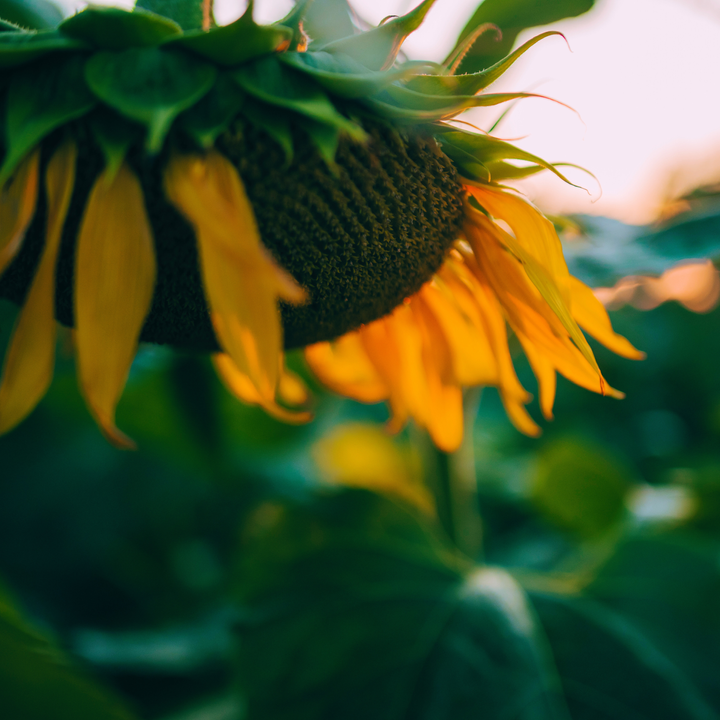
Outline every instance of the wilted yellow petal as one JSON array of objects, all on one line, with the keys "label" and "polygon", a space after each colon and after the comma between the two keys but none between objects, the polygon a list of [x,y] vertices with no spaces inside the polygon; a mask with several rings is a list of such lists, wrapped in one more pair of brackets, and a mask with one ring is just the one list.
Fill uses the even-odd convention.
[{"label": "wilted yellow petal", "polygon": [[1,275],[17,253],[21,246],[27,229],[34,215],[37,198],[39,175],[39,160],[40,152],[37,148],[20,164],[13,177],[8,180],[0,189],[0,273]]},{"label": "wilted yellow petal", "polygon": [[331,390],[361,402],[374,403],[387,399],[390,393],[387,386],[368,357],[359,334],[355,332],[351,332],[332,342],[322,342],[305,348],[305,358],[317,378]]},{"label": "wilted yellow petal", "polygon": [[116,428],[114,419],[116,407],[127,379],[136,350],[143,323],[150,308],[156,276],[156,265],[152,234],[139,181],[127,165],[123,164],[114,176],[106,170],[101,174],[90,193],[78,237],[75,284],[75,309],[78,364],[81,388],[93,414],[110,441],[122,448],[134,448],[134,443]]},{"label": "wilted yellow petal", "polygon": [[613,331],[607,312],[600,301],[596,298],[592,290],[575,277],[571,276],[569,285],[571,295],[572,313],[580,326],[593,337],[615,353],[628,358],[640,360],[645,358],[645,354],[635,349],[629,341]]},{"label": "wilted yellow petal", "polygon": [[47,205],[47,227],[45,247],[34,279],[18,319],[6,357],[0,393],[0,433],[6,432],[16,425],[32,411],[49,387],[53,373],[55,350],[55,325],[54,314],[55,292],[55,267],[63,229],[74,185],[77,149],[74,143],[66,142],[56,152],[48,165],[46,173]]},{"label": "wilted yellow petal", "polygon": [[237,171],[220,153],[213,151],[204,156],[176,156],[170,160],[165,176],[165,189],[170,199],[194,227],[198,242],[204,288],[210,308],[212,321],[221,347],[229,354],[238,370],[249,378],[266,403],[274,404],[279,375],[277,359],[282,349],[282,327],[277,302],[280,297],[291,302],[303,302],[305,294],[286,272],[279,268],[262,246],[253,211]]},{"label": "wilted yellow petal", "polygon": [[[308,422],[312,419],[312,413],[305,411],[292,411],[282,407],[273,400],[267,400],[258,390],[248,375],[239,370],[229,355],[224,353],[218,353],[213,356],[213,364],[222,382],[235,397],[247,404],[260,406],[269,414],[279,420],[293,424],[302,424]],[[298,378],[293,375],[288,375],[285,383],[298,383]],[[282,388],[284,383],[282,378],[286,371],[282,368],[280,375],[281,379],[280,384]],[[297,385],[292,390],[297,391]]]}]

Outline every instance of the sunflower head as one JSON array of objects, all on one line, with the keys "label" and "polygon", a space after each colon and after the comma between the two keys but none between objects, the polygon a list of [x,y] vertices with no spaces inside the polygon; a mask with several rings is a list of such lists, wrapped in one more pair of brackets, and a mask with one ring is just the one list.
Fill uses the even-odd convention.
[{"label": "sunflower head", "polygon": [[115,426],[114,413],[140,339],[213,352],[220,376],[236,395],[290,421],[307,420],[307,413],[287,410],[307,395],[284,367],[282,348],[306,346],[308,363],[328,386],[360,400],[390,402],[395,429],[412,416],[445,450],[456,447],[462,435],[461,387],[472,384],[497,385],[513,422],[533,435],[538,429],[523,407],[529,397],[516,379],[507,348],[507,326],[518,336],[539,379],[543,412],[550,417],[556,370],[592,390],[611,394],[579,326],[629,357],[638,353],[612,333],[604,311],[588,289],[569,275],[553,225],[501,183],[545,169],[563,177],[557,167],[492,136],[459,128],[452,120],[466,108],[494,106],[529,94],[487,92],[489,86],[546,32],[479,73],[456,74],[461,59],[477,35],[469,35],[442,64],[398,61],[402,41],[421,24],[435,0],[426,0],[406,15],[340,39],[308,38],[302,24],[309,2],[301,2],[283,22],[265,26],[254,22],[252,2],[241,19],[225,27],[212,27],[205,3],[179,3],[188,13],[169,18],[143,9],[88,8],[51,30],[30,33],[4,23],[0,29],[0,127],[0,294],[22,305],[0,386],[0,431],[8,430],[29,413],[46,390],[52,375],[55,319],[75,328],[80,384],[89,407],[105,434],[119,446],[132,444]]}]

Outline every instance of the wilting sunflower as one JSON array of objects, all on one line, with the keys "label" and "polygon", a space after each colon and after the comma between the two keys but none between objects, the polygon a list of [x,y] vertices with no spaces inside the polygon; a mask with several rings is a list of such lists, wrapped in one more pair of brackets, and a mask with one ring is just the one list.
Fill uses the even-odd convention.
[{"label": "wilting sunflower", "polygon": [[546,169],[562,177],[557,167],[492,136],[458,127],[452,119],[466,108],[490,106],[528,95],[484,92],[531,45],[552,33],[543,33],[482,73],[455,74],[472,36],[444,64],[397,62],[401,42],[420,24],[435,0],[426,0],[409,14],[339,41],[309,43],[301,25],[306,1],[281,23],[262,27],[253,21],[252,4],[238,22],[222,27],[184,30],[172,20],[146,11],[89,8],[49,31],[29,32],[0,23],[0,126],[4,129],[0,178],[0,295],[23,305],[6,357],[0,392],[0,432],[6,432],[26,416],[46,392],[53,373],[56,320],[74,328],[79,384],[92,414],[109,440],[124,448],[133,444],[116,428],[114,416],[139,340],[211,352],[222,380],[237,396],[289,421],[306,421],[309,413],[287,409],[307,401],[304,385],[284,368],[283,349],[303,347],[310,367],[330,389],[364,402],[389,401],[395,430],[412,417],[445,451],[458,447],[462,437],[462,387],[476,385],[497,386],[513,424],[532,436],[540,431],[523,406],[531,399],[516,377],[508,347],[508,325],[518,338],[539,381],[542,413],[551,418],[557,372],[591,391],[619,396],[604,380],[582,329],[619,354],[635,358],[641,355],[612,329],[606,312],[588,288],[569,274],[553,224],[503,182]]}]

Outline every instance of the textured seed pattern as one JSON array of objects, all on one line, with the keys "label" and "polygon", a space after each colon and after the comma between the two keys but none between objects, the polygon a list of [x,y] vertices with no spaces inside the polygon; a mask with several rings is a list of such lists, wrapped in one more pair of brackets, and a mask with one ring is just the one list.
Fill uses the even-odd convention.
[{"label": "textured seed pattern", "polygon": [[[368,124],[369,143],[361,144],[341,139],[335,170],[329,168],[299,130],[295,138],[295,155],[289,167],[279,146],[263,132],[239,120],[220,140],[217,147],[237,166],[253,205],[264,244],[308,292],[311,300],[303,307],[282,306],[286,347],[296,347],[337,336],[384,315],[421,287],[436,272],[460,228],[462,219],[461,189],[454,167],[429,136],[417,133],[408,135],[378,124]],[[137,151],[129,160],[140,177],[155,238],[159,274],[152,307],[143,331],[142,340],[208,351],[217,349],[198,272],[194,232],[164,198],[161,179],[162,157],[150,161]],[[62,324],[73,325],[72,286],[75,240],[89,190],[102,167],[102,158],[81,126],[76,129],[81,149],[77,182],[65,230],[58,270],[56,313]],[[21,304],[30,282],[42,247],[46,200],[41,192],[38,210],[20,255],[0,280],[0,295]],[[44,154],[50,157],[51,139]]]}]

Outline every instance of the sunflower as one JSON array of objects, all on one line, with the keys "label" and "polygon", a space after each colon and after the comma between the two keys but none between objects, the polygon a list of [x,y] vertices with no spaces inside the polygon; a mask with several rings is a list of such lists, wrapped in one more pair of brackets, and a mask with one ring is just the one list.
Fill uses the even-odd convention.
[{"label": "sunflower", "polygon": [[0,294],[22,306],[6,357],[0,389],[0,432],[7,432],[29,414],[45,393],[53,374],[56,320],[74,329],[79,384],[90,411],[108,440],[123,448],[133,444],[115,425],[115,411],[140,340],[211,352],[219,376],[236,396],[290,422],[308,421],[306,387],[284,367],[284,349],[303,347],[310,369],[331,389],[362,402],[389,402],[393,431],[412,419],[427,429],[438,447],[451,452],[462,439],[462,389],[474,385],[497,386],[511,421],[529,436],[540,433],[524,406],[531,399],[516,377],[508,347],[508,327],[516,335],[538,379],[542,414],[551,418],[557,372],[591,391],[620,397],[603,379],[583,330],[619,354],[635,359],[642,355],[612,330],[608,316],[589,288],[569,274],[554,227],[536,208],[502,183],[546,168],[565,180],[557,167],[492,136],[461,128],[452,120],[466,108],[491,106],[530,95],[484,91],[534,43],[554,33],[543,33],[483,72],[455,74],[472,36],[444,64],[397,62],[401,43],[422,21],[435,0],[426,0],[406,15],[332,43],[309,42],[302,26],[305,1],[279,24],[255,24],[251,9],[229,26],[186,30],[170,19],[141,9],[88,8],[52,30],[31,32],[0,22],[0,128]]}]

